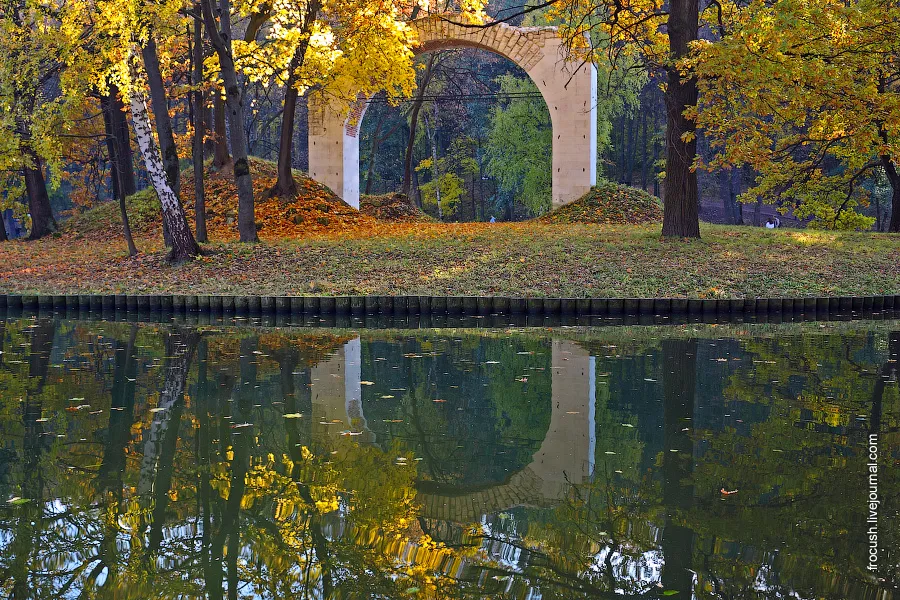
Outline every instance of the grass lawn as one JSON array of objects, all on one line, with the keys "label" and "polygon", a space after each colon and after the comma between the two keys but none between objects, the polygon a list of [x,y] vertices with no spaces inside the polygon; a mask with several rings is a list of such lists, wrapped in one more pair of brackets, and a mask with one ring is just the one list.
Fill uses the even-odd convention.
[{"label": "grass lawn", "polygon": [[373,294],[553,296],[568,297],[755,297],[900,294],[900,236],[892,235],[703,225],[700,241],[661,240],[658,225],[608,225],[556,224],[533,222],[511,224],[367,223],[340,231],[297,238],[271,238],[255,245],[221,239],[205,246],[206,255],[180,267],[167,265],[157,232],[143,231],[136,240],[142,254],[129,259],[119,229],[64,235],[34,242],[0,243],[0,291],[7,293],[173,293],[291,295],[314,294]]}]

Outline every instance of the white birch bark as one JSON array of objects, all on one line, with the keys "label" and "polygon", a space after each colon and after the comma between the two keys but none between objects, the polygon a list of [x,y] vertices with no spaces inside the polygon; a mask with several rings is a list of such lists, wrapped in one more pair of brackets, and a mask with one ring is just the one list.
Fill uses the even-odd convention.
[{"label": "white birch bark", "polygon": [[139,83],[140,80],[133,71],[130,98],[133,128],[135,135],[148,175],[160,201],[162,214],[171,234],[173,247],[173,257],[177,260],[188,258],[199,253],[199,248],[187,224],[187,220],[177,194],[169,185],[158,147],[153,135],[152,128],[145,97]]}]

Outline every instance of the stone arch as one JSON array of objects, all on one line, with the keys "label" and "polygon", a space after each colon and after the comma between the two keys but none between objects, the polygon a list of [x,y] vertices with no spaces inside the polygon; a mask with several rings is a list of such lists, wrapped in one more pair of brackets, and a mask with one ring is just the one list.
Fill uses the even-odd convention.
[{"label": "stone arch", "polygon": [[[452,48],[469,47],[489,51],[505,57],[523,69],[535,83],[542,95],[550,112],[552,131],[552,203],[554,208],[575,200],[596,184],[597,141],[596,136],[597,121],[596,108],[597,101],[596,70],[592,64],[567,59],[562,42],[554,27],[516,27],[501,23],[483,28],[466,27],[438,16],[430,16],[411,22],[418,35],[419,45],[414,50],[417,54]],[[366,100],[358,100],[349,109],[330,102],[320,94],[309,97],[309,172],[311,177],[326,185],[351,206],[359,209],[359,128],[367,106]]]}]

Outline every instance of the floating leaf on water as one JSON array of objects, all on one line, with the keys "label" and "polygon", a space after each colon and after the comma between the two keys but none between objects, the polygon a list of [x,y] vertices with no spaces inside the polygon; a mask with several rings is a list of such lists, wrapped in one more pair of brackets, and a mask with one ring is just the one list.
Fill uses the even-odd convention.
[{"label": "floating leaf on water", "polygon": [[627,423],[623,423],[621,424],[623,427],[632,428],[635,426],[633,424]]},{"label": "floating leaf on water", "polygon": [[381,399],[390,399],[395,397],[392,395],[383,395],[382,394]]},{"label": "floating leaf on water", "polygon": [[483,364],[499,364],[499,361],[487,361]]},{"label": "floating leaf on water", "polygon": [[375,383],[371,381],[360,381],[360,384],[363,385],[374,385]]},{"label": "floating leaf on water", "polygon": [[284,414],[283,417],[287,419],[291,419],[302,418],[303,415],[300,413],[287,413],[289,414]]},{"label": "floating leaf on water", "polygon": [[612,455],[617,454],[613,451],[605,451],[605,454],[610,455]]},{"label": "floating leaf on water", "polygon": [[231,425],[231,429],[236,429],[250,427],[252,426],[252,423],[247,422],[245,423],[235,424]]},{"label": "floating leaf on water", "polygon": [[679,592],[676,590],[665,590],[662,595],[665,596],[670,596],[677,595]]},{"label": "floating leaf on water", "polygon": [[166,410],[164,407],[156,407],[149,410],[150,413],[155,413],[160,412]]},{"label": "floating leaf on water", "polygon": [[17,506],[27,504],[32,500],[28,499],[19,497],[14,497],[8,500],[9,505]]}]

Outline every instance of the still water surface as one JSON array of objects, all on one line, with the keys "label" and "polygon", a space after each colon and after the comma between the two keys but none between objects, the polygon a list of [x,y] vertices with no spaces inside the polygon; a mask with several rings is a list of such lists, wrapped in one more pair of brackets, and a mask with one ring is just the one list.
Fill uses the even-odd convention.
[{"label": "still water surface", "polygon": [[[899,322],[711,326],[464,330],[281,329],[23,319],[0,322],[0,595],[12,598],[673,598],[772,599],[781,598],[892,599],[900,582],[900,390],[898,384]],[[873,438],[878,446],[877,562],[869,569],[868,447]]]}]

